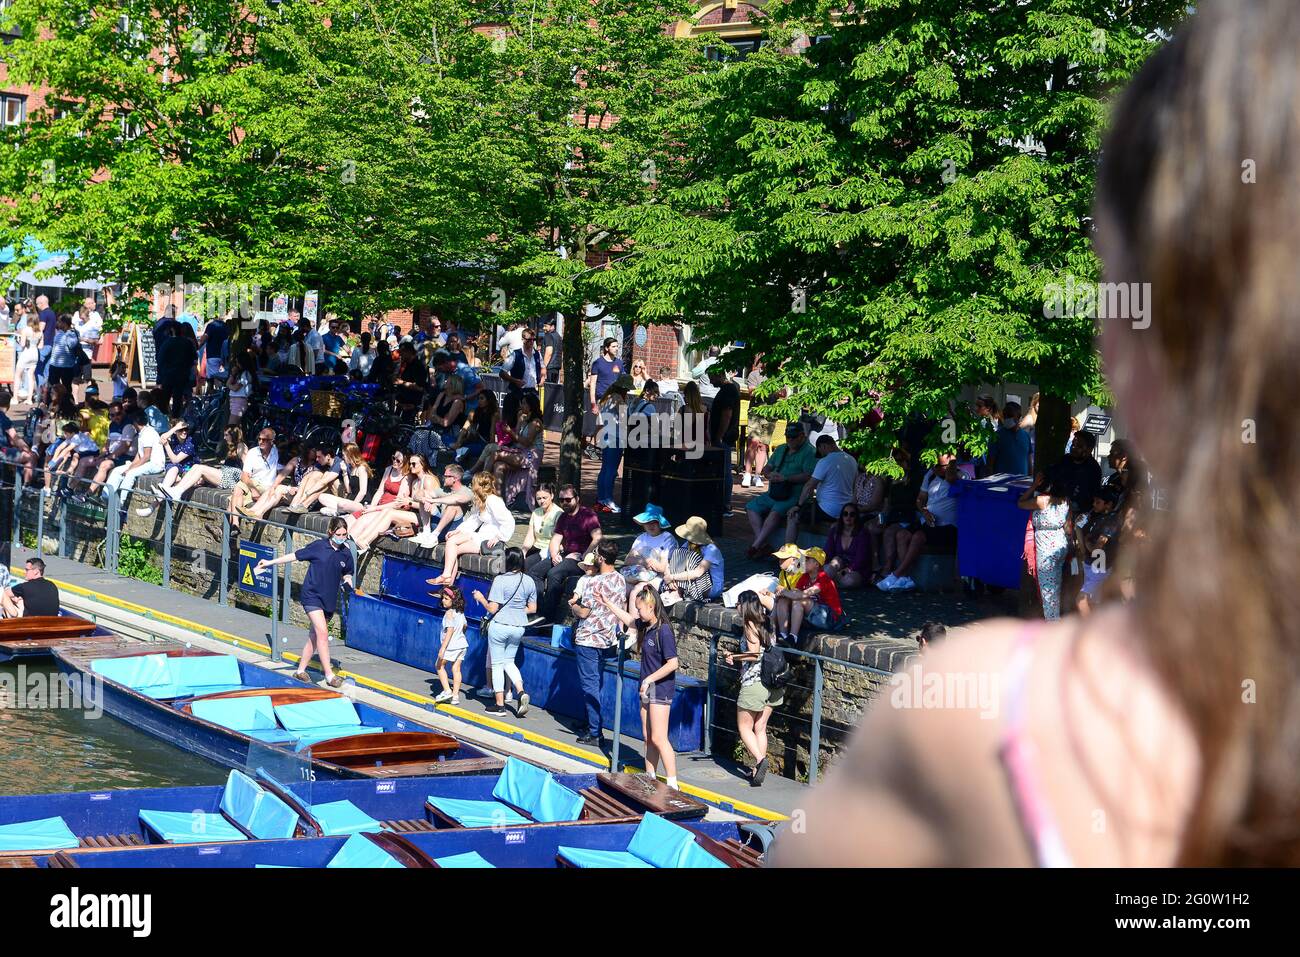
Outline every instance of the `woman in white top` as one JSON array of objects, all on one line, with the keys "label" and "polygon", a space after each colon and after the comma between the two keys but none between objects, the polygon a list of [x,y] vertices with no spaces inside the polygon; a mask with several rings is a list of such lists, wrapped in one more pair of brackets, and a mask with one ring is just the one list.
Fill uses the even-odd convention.
[{"label": "woman in white top", "polygon": [[458,572],[458,555],[479,552],[483,545],[490,547],[508,542],[515,530],[515,519],[498,493],[496,478],[490,472],[482,472],[474,477],[471,487],[473,501],[470,511],[458,528],[447,537],[445,545],[444,571],[438,578],[429,580],[431,584],[453,584]]},{"label": "woman in white top", "polygon": [[353,520],[350,524],[350,535],[357,544],[359,553],[365,552],[376,538],[393,530],[393,536],[398,537],[394,526],[407,526],[414,532],[428,520],[430,513],[429,499],[441,492],[441,485],[436,474],[429,469],[423,455],[411,454],[407,460],[407,472],[394,498],[387,496],[388,480],[377,491],[381,492],[379,502],[360,513],[353,513]]},{"label": "woman in white top", "polygon": [[15,368],[16,395],[15,400],[19,403],[30,403],[35,393],[35,371],[43,339],[41,327],[37,314],[33,313],[28,315],[17,331],[18,356]]},{"label": "woman in white top", "polygon": [[372,335],[368,332],[362,332],[359,345],[351,350],[348,362],[349,370],[353,372],[358,372],[363,380],[368,375],[375,359],[376,351],[372,344]]}]

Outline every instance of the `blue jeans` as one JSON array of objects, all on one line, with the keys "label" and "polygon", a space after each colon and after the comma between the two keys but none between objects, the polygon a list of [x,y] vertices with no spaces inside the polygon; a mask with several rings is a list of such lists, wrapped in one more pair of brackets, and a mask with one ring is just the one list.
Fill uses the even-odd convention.
[{"label": "blue jeans", "polygon": [[587,731],[590,736],[599,737],[602,732],[602,720],[600,703],[604,669],[604,663],[614,653],[614,648],[597,648],[579,645],[575,645],[580,684],[584,700],[587,724]]},{"label": "blue jeans", "polygon": [[47,384],[48,378],[48,361],[52,353],[52,346],[42,346],[39,351],[35,374],[37,385],[42,388]]},{"label": "blue jeans", "polygon": [[623,452],[621,447],[602,448],[601,455],[601,465],[597,482],[597,502],[613,502],[614,486]]}]

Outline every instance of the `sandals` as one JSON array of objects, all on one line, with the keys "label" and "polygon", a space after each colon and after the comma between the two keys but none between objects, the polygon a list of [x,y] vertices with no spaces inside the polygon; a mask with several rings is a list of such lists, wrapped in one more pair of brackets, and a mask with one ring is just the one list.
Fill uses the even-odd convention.
[{"label": "sandals", "polygon": [[324,686],[335,689],[341,688],[345,683],[344,679],[340,676],[336,674],[331,678],[323,681],[320,683]]},{"label": "sandals", "polygon": [[308,684],[312,683],[311,679],[306,671],[294,671],[291,676],[294,679]]}]

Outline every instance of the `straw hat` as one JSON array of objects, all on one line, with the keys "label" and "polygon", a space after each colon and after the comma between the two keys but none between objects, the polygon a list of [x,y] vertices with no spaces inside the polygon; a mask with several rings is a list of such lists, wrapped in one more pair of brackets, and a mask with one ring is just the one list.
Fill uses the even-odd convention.
[{"label": "straw hat", "polygon": [[677,536],[690,543],[702,545],[713,543],[707,532],[707,523],[704,518],[697,516],[690,516],[684,524],[676,527],[675,532]]}]

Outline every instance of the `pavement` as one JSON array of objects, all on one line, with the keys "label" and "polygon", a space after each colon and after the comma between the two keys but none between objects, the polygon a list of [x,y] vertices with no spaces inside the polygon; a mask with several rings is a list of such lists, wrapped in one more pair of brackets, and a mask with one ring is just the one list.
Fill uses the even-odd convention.
[{"label": "pavement", "polygon": [[[271,667],[289,668],[296,663],[305,635],[301,629],[284,625],[278,636],[285,660],[278,666],[270,662],[270,620],[266,616],[114,574],[76,561],[45,555],[47,577],[59,585],[63,607],[131,637],[183,639]],[[356,684],[347,690],[358,698],[443,729],[502,754],[513,754],[558,771],[587,771],[610,768],[612,743],[607,739],[603,750],[576,745],[576,720],[533,708],[525,718],[494,718],[483,713],[487,702],[463,691],[460,706],[435,705],[430,696],[438,690],[435,675],[357,650],[336,641],[331,645],[337,672]],[[800,805],[808,785],[770,774],[761,788],[751,788],[734,760],[696,753],[677,755],[680,788],[715,807],[719,813],[775,820],[790,816]],[[624,738],[620,743],[619,769],[642,771],[642,742]],[[16,572],[33,551],[15,548],[11,561]]]}]

